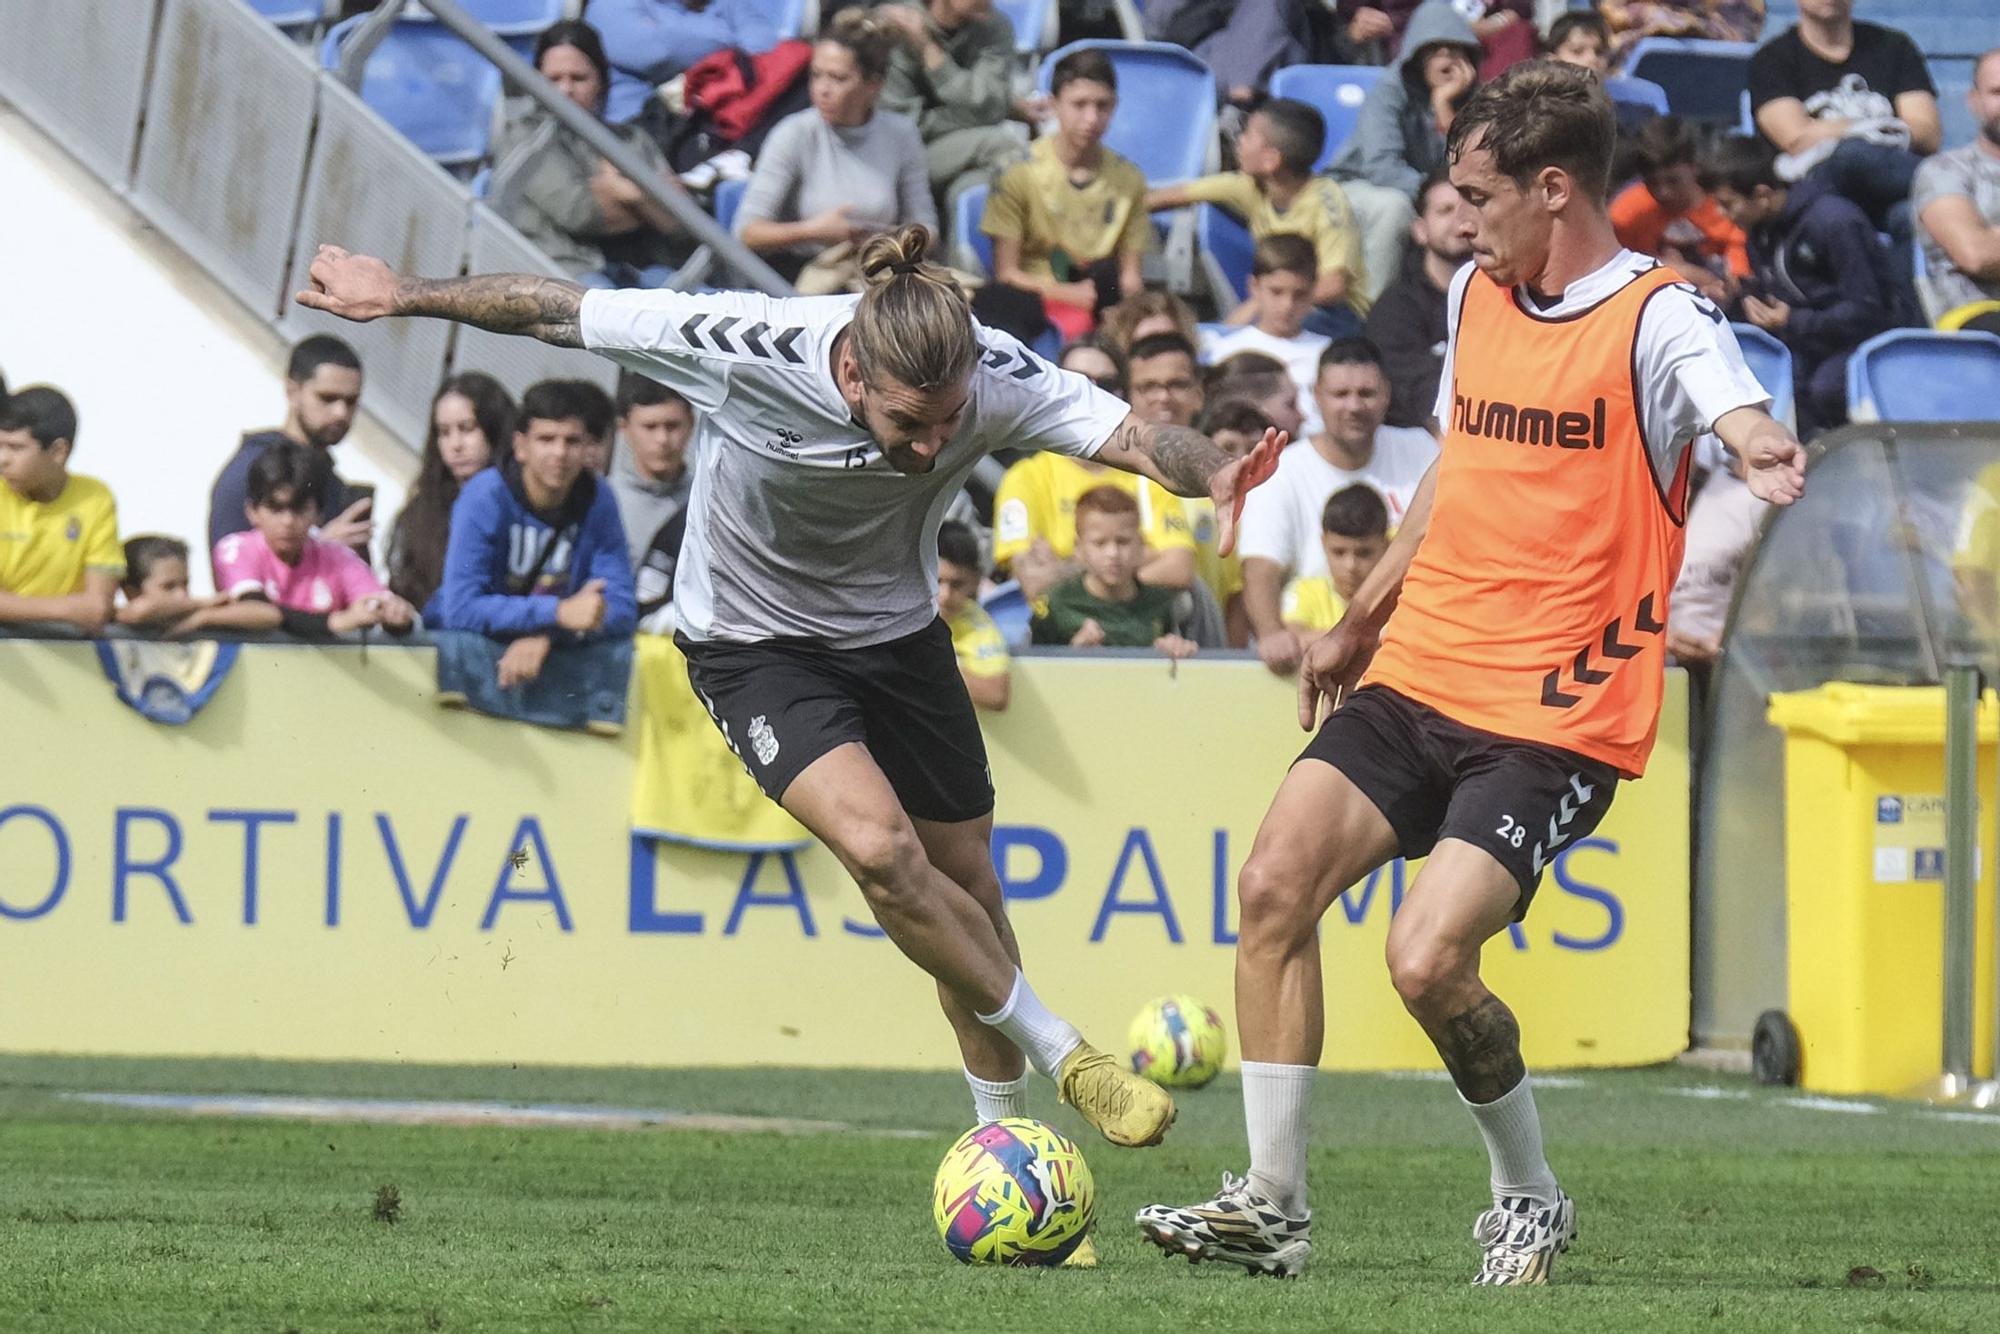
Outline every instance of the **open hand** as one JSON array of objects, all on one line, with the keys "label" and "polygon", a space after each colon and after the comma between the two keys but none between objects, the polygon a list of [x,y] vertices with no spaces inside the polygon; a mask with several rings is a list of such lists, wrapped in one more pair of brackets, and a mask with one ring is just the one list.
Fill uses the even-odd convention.
[{"label": "open hand", "polygon": [[1243,506],[1249,491],[1270,478],[1289,439],[1285,432],[1271,428],[1248,454],[1217,471],[1209,481],[1217,519],[1217,554],[1226,557],[1234,551]]},{"label": "open hand", "polygon": [[351,321],[364,322],[395,314],[395,295],[400,279],[380,258],[352,254],[338,246],[322,245],[308,270],[309,288],[296,294],[298,303],[313,309],[325,311]]}]

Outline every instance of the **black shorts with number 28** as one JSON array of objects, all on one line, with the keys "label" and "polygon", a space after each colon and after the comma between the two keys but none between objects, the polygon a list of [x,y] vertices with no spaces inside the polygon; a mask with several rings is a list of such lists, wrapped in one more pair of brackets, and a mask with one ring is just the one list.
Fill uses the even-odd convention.
[{"label": "black shorts with number 28", "polygon": [[943,620],[934,619],[927,627],[903,638],[859,648],[837,648],[813,639],[780,639],[749,643],[676,641],[686,657],[692,684],[731,747],[762,790],[776,802],[811,763],[848,741],[865,745],[909,816],[932,821],[957,822],[989,815],[995,802],[982,735]]},{"label": "black shorts with number 28", "polygon": [[1486,850],[1505,866],[1521,888],[1514,919],[1523,918],[1545,868],[1562,849],[1591,834],[1609,808],[1620,776],[1609,765],[1556,747],[1513,739],[1460,724],[1434,709],[1383,686],[1367,686],[1330,714],[1300,757],[1325,761],[1350,779],[1387,819],[1406,858],[1426,856],[1442,838],[1456,838]]}]

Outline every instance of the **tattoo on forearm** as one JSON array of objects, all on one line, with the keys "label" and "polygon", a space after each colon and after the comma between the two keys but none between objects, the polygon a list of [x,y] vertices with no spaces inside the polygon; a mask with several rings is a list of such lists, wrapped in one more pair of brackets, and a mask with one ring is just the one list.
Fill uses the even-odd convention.
[{"label": "tattoo on forearm", "polygon": [[1486,1000],[1469,1010],[1446,1021],[1442,1033],[1433,1033],[1436,1044],[1461,1094],[1471,1103],[1482,1104],[1494,1101],[1513,1089],[1526,1074],[1520,1051],[1520,1030],[1514,1015],[1500,999],[1489,995]]},{"label": "tattoo on forearm", "polygon": [[1189,428],[1151,423],[1127,421],[1114,433],[1111,443],[1120,449],[1151,459],[1161,478],[1176,495],[1202,497],[1209,495],[1209,481],[1215,472],[1229,463],[1229,457],[1206,436]]},{"label": "tattoo on forearm", "polygon": [[405,278],[397,288],[396,302],[398,314],[443,318],[466,323],[497,333],[527,335],[561,347],[582,347],[579,324],[582,287],[568,281],[521,274],[504,274],[451,279]]}]

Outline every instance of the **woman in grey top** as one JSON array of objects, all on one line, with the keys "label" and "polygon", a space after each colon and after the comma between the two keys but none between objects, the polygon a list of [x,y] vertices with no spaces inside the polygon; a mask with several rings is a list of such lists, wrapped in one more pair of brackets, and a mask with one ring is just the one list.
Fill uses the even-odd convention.
[{"label": "woman in grey top", "polygon": [[738,236],[808,295],[859,289],[858,250],[867,237],[905,223],[919,223],[935,234],[938,226],[923,143],[914,121],[876,108],[898,37],[893,29],[860,10],[845,10],[822,33],[811,56],[810,81],[812,107],[781,120],[768,137],[733,225]]}]

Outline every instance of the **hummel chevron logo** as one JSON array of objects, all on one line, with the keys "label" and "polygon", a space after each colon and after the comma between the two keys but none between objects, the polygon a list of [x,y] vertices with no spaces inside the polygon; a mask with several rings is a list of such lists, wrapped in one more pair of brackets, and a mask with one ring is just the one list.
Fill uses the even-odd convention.
[{"label": "hummel chevron logo", "polygon": [[[1009,372],[1010,378],[1025,380],[1039,374],[1040,367],[1033,357],[1022,353],[1019,359],[1021,364]],[[999,349],[991,349],[983,360],[985,365],[992,369],[1003,370],[1014,364],[1015,359]]]},{"label": "hummel chevron logo", "polygon": [[793,346],[806,330],[796,325],[774,330],[766,323],[760,321],[734,334],[735,342],[730,341],[732,333],[743,321],[742,317],[696,314],[681,325],[679,331],[685,343],[694,350],[719,352],[731,355],[749,355],[768,360],[778,358],[795,365],[804,365],[804,357]]},{"label": "hummel chevron logo", "polygon": [[[1616,663],[1636,657],[1643,650],[1644,644],[1630,642],[1620,637],[1622,618],[1614,618],[1604,629],[1594,647],[1607,665],[1594,664],[1591,644],[1579,649],[1567,668],[1568,682],[1563,667],[1552,669],[1542,677],[1541,703],[1546,708],[1569,709],[1582,702],[1583,696],[1564,689],[1565,685],[1584,687],[1600,685],[1610,679]],[[1665,623],[1655,616],[1655,594],[1648,593],[1641,600],[1632,618],[1634,631],[1657,636],[1665,630]]]}]

